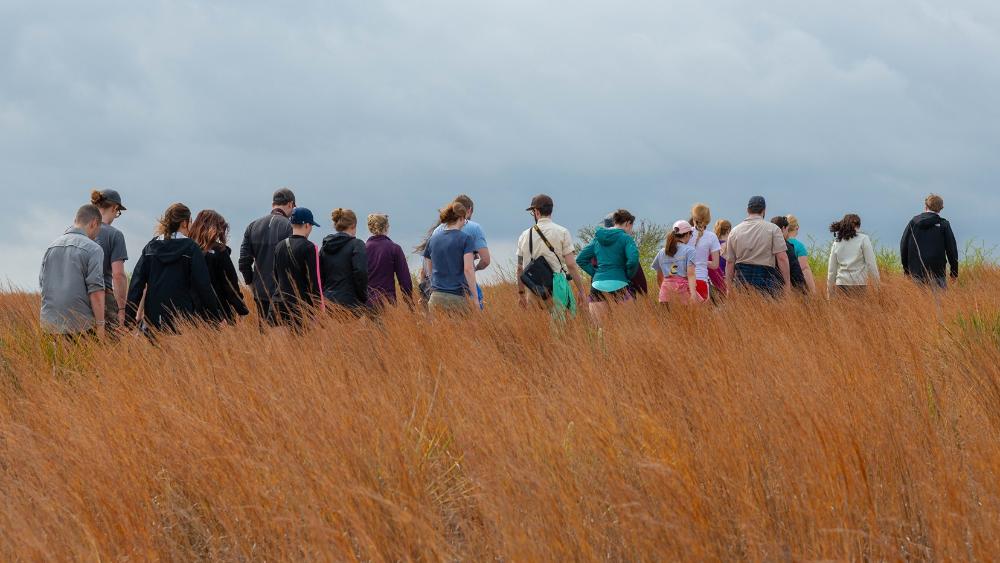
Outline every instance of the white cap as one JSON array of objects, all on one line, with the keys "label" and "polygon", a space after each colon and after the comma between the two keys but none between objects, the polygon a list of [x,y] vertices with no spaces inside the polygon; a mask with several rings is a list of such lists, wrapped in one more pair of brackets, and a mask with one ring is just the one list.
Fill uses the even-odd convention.
[{"label": "white cap", "polygon": [[673,226],[673,233],[682,235],[689,233],[694,230],[688,221],[680,220],[675,222]]}]

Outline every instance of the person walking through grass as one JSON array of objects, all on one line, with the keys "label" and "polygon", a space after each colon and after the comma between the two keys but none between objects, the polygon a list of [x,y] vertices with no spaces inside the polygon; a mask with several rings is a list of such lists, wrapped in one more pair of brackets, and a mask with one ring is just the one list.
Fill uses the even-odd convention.
[{"label": "person walking through grass", "polygon": [[787,242],[793,246],[794,250],[794,260],[791,262],[797,262],[803,274],[808,294],[813,295],[817,291],[815,282],[815,278],[809,263],[809,253],[807,248],[798,238],[800,231],[800,223],[796,216],[790,214],[785,216],[788,223],[788,233]]},{"label": "person walking through grass", "polygon": [[[577,264],[592,278],[589,309],[592,315],[599,322],[606,312],[609,303],[618,303],[631,299],[627,291],[630,279],[635,275],[640,266],[638,248],[632,234],[635,220],[635,216],[625,209],[619,209],[613,213],[613,226],[609,228],[599,228],[596,232],[594,238],[579,254],[576,259]],[[596,258],[596,267],[591,261]]]},{"label": "person walking through grass", "polygon": [[319,250],[309,239],[314,227],[319,227],[311,210],[303,207],[296,207],[291,214],[292,236],[278,243],[274,253],[274,274],[277,285],[277,289],[272,305],[276,308],[274,315],[280,325],[301,328],[307,315],[322,306]]},{"label": "person walking through grass", "polygon": [[40,321],[42,329],[47,333],[72,338],[87,335],[103,336],[105,329],[105,294],[104,254],[100,245],[96,242],[102,223],[102,214],[98,207],[92,204],[80,207],[75,216],[73,226],[49,245],[44,256],[39,276],[39,285],[41,289]]},{"label": "person walking through grass", "polygon": [[725,251],[726,265],[726,286],[731,287],[749,287],[767,296],[779,297],[790,284],[790,273],[785,241],[779,228],[773,224],[764,220],[766,209],[766,202],[763,196],[753,196],[749,201],[747,208],[748,217],[733,229],[728,238]]},{"label": "person walking through grass", "polygon": [[706,299],[697,289],[697,250],[689,244],[695,230],[688,221],[680,220],[675,223],[667,237],[665,247],[658,252],[651,266],[657,275],[659,291],[658,301],[662,304],[679,303],[699,303]]},{"label": "person walking through grass", "polygon": [[95,241],[102,249],[104,253],[103,265],[105,293],[105,315],[106,329],[113,331],[124,325],[125,309],[128,286],[128,281],[125,271],[125,262],[128,258],[126,243],[123,233],[111,225],[126,209],[118,192],[111,189],[91,191],[91,203],[99,208],[102,218],[102,223]]},{"label": "person walking through grass", "polygon": [[412,301],[412,281],[405,253],[401,247],[389,238],[389,216],[384,214],[370,214],[366,222],[371,235],[365,243],[368,260],[369,292],[369,300],[373,306],[381,306],[387,304],[395,305],[397,301],[397,284],[404,300],[409,305]]},{"label": "person walking through grass", "polygon": [[880,277],[873,246],[868,236],[860,232],[861,220],[857,214],[846,214],[842,220],[832,224],[829,229],[834,235],[835,239],[830,252],[827,290],[829,299],[838,294],[853,296],[865,295],[869,285],[879,283]]},{"label": "person walking through grass", "polygon": [[725,219],[720,219],[715,224],[713,231],[719,241],[720,247],[719,267],[716,269],[709,269],[709,276],[712,286],[716,290],[715,295],[725,296],[727,289],[725,278],[726,262],[724,257],[726,244],[727,239],[732,229],[731,222]]},{"label": "person walking through grass", "polygon": [[691,218],[688,224],[695,229],[690,242],[696,253],[695,263],[696,271],[696,290],[702,300],[708,300],[710,296],[710,272],[719,270],[721,255],[721,243],[716,234],[708,229],[711,219],[711,211],[707,205],[699,203],[693,206],[691,212]]},{"label": "person walking through grass", "polygon": [[354,211],[338,207],[330,214],[336,232],[323,239],[320,254],[320,267],[319,274],[322,280],[323,295],[329,303],[346,308],[357,315],[361,315],[368,304],[368,264],[365,243],[356,238],[357,228],[357,217]]},{"label": "person walking through grass", "polygon": [[467,208],[456,200],[440,211],[439,220],[444,228],[435,232],[427,242],[423,252],[424,264],[423,271],[429,273],[429,284],[430,296],[428,302],[429,309],[432,315],[439,312],[450,313],[465,313],[477,309],[475,267],[476,240],[474,236],[462,230],[468,221]]},{"label": "person walking through grass", "polygon": [[[627,289],[628,296],[633,299],[637,299],[648,294],[648,283],[646,277],[646,273],[642,267],[639,267],[629,281]],[[612,212],[605,216],[603,223],[604,228],[612,228],[614,225],[614,213]],[[592,258],[591,263],[596,269],[597,263],[596,258]]]},{"label": "person walking through grass", "polygon": [[[533,198],[527,210],[531,215],[535,224],[520,235],[516,249],[517,265],[516,273],[520,306],[527,306],[530,300],[551,308],[555,307],[554,314],[562,309],[575,311],[578,304],[585,303],[584,286],[576,260],[572,237],[569,230],[553,221],[554,202],[550,196],[541,193]],[[523,279],[526,269],[533,284],[531,292]],[[538,270],[545,279],[536,281],[531,276]],[[576,299],[567,285],[571,280],[576,289]],[[538,260],[544,260],[547,266],[533,266]]]},{"label": "person walking through grass", "polygon": [[190,228],[190,237],[203,251],[212,287],[220,303],[219,318],[206,317],[206,320],[224,321],[233,324],[237,315],[242,316],[248,315],[249,311],[240,288],[237,273],[231,257],[232,251],[228,245],[229,225],[223,216],[214,210],[202,210],[196,217]]},{"label": "person walking through grass", "polygon": [[134,269],[127,299],[127,314],[126,321],[130,326],[138,317],[140,302],[143,302],[143,321],[147,326],[157,330],[176,332],[179,321],[204,315],[215,319],[221,315],[221,306],[212,286],[211,279],[202,249],[190,238],[191,210],[183,204],[175,203],[168,208],[159,221],[158,236],[146,245]]},{"label": "person walking through grass", "polygon": [[786,216],[776,216],[772,218],[771,222],[780,228],[786,243],[786,252],[789,262],[789,271],[790,287],[795,290],[803,294],[808,294],[809,290],[805,276],[800,263],[796,256],[796,250],[789,240],[789,222]]},{"label": "person walking through grass", "polygon": [[[467,211],[466,223],[462,230],[473,238],[476,249],[474,255],[476,272],[484,270],[491,265],[491,256],[483,229],[480,224],[472,220],[474,212],[474,201],[467,195],[461,194],[452,201],[462,204]],[[421,245],[417,247],[417,252],[423,253],[426,243],[430,240],[430,236],[444,230],[445,225],[439,222]],[[484,308],[485,304],[482,289],[477,283],[475,290],[476,298],[480,309]],[[429,288],[427,284],[431,273],[421,270],[419,279],[424,280],[424,287]],[[429,299],[429,291],[424,296]]]},{"label": "person walking through grass", "polygon": [[274,325],[276,321],[273,315],[271,300],[277,289],[273,273],[274,250],[279,242],[291,236],[292,230],[289,217],[296,204],[295,196],[291,189],[281,188],[274,192],[272,199],[272,208],[270,213],[252,222],[246,229],[240,250],[239,269],[243,276],[245,283],[252,288],[252,292],[257,311],[262,322]]},{"label": "person walking through grass", "polygon": [[914,217],[905,227],[900,244],[900,254],[904,273],[917,282],[946,289],[948,284],[946,266],[950,269],[951,280],[957,280],[959,271],[957,241],[949,221],[939,215],[944,206],[943,198],[936,194],[930,194],[925,200],[924,212]]}]

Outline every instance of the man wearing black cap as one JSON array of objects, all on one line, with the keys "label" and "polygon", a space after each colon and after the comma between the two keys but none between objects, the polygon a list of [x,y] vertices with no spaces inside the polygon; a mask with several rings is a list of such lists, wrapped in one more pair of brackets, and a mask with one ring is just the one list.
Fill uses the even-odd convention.
[{"label": "man wearing black cap", "polygon": [[276,324],[271,305],[271,301],[277,288],[274,276],[274,253],[278,243],[292,235],[292,228],[289,218],[296,204],[294,193],[289,188],[281,188],[273,193],[271,213],[252,222],[246,229],[240,251],[239,268],[246,284],[251,286],[258,313],[262,319],[272,326]]},{"label": "man wearing black cap", "polygon": [[[571,235],[567,229],[553,222],[551,218],[555,204],[550,196],[542,194],[534,197],[527,209],[535,221],[535,226],[524,231],[519,238],[517,248],[517,276],[519,288],[519,300],[522,305],[527,305],[528,289],[520,279],[525,268],[531,261],[544,258],[555,275],[569,275],[575,284],[578,303],[586,303],[584,286],[575,258],[575,253]],[[549,299],[547,304],[553,303]]]},{"label": "man wearing black cap", "polygon": [[765,221],[766,202],[763,196],[753,196],[749,201],[747,211],[749,216],[733,229],[728,238],[725,251],[727,285],[747,286],[757,290],[766,295],[777,296],[790,286],[790,267],[786,250],[786,244],[780,228],[771,222]]},{"label": "man wearing black cap", "polygon": [[322,297],[318,266],[319,262],[318,249],[309,239],[314,227],[321,226],[315,220],[311,210],[301,207],[296,207],[289,218],[294,234],[277,244],[275,251],[274,268],[277,290],[273,298],[274,313],[278,322],[295,328],[301,327],[310,308],[321,306]]}]

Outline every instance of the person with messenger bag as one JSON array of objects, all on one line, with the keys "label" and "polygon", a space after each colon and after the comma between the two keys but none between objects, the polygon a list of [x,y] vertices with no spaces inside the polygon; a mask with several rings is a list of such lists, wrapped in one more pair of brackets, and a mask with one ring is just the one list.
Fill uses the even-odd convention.
[{"label": "person with messenger bag", "polygon": [[[517,271],[519,302],[522,306],[527,306],[530,292],[532,301],[544,304],[547,308],[565,309],[575,312],[576,303],[585,303],[585,291],[577,264],[571,235],[568,230],[552,221],[554,203],[551,197],[543,194],[535,196],[527,210],[535,220],[535,225],[523,232],[519,238],[517,248]],[[567,285],[571,279],[576,289],[575,303]]]}]

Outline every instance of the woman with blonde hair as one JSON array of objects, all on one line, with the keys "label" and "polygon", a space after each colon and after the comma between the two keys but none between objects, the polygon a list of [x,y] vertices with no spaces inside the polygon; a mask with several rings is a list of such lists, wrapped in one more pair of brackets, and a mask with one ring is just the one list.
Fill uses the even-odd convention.
[{"label": "woman with blonde hair", "polygon": [[351,209],[337,208],[332,212],[331,216],[336,232],[324,238],[320,252],[320,276],[323,286],[323,294],[330,303],[345,307],[357,313],[368,305],[368,264],[365,244],[356,238],[357,228],[357,216]]},{"label": "woman with blonde hair", "polygon": [[718,236],[708,228],[711,221],[711,214],[710,209],[707,205],[699,203],[693,206],[691,212],[691,218],[688,223],[693,227],[694,231],[690,244],[695,251],[696,289],[699,296],[704,300],[709,300],[710,272],[719,270],[721,251],[721,245]]},{"label": "woman with blonde hair", "polygon": [[405,254],[402,248],[389,238],[389,216],[385,214],[370,214],[367,221],[368,229],[372,236],[365,243],[368,260],[369,294],[373,305],[384,303],[393,304],[397,302],[396,286],[398,285],[405,301],[409,303],[412,298],[412,281]]},{"label": "woman with blonde hair", "polygon": [[460,202],[454,201],[439,212],[439,221],[445,227],[435,232],[428,241],[423,251],[424,263],[424,271],[430,274],[428,306],[432,314],[438,311],[463,313],[478,310],[476,290],[475,263],[476,242],[474,236],[464,232],[463,228],[467,222],[467,208]]},{"label": "woman with blonde hair", "polygon": [[816,293],[816,288],[814,276],[810,267],[808,257],[809,255],[807,247],[797,239],[800,229],[800,223],[796,216],[790,214],[785,216],[788,223],[788,237],[787,242],[792,245],[796,259],[802,270],[808,292],[810,295]]},{"label": "woman with blonde hair", "polygon": [[222,215],[213,210],[201,210],[190,227],[190,237],[203,251],[209,273],[212,286],[220,302],[221,310],[221,319],[209,319],[213,320],[224,320],[230,323],[234,322],[236,315],[244,316],[250,313],[240,290],[236,270],[231,257],[232,250],[228,245],[229,224]]}]

